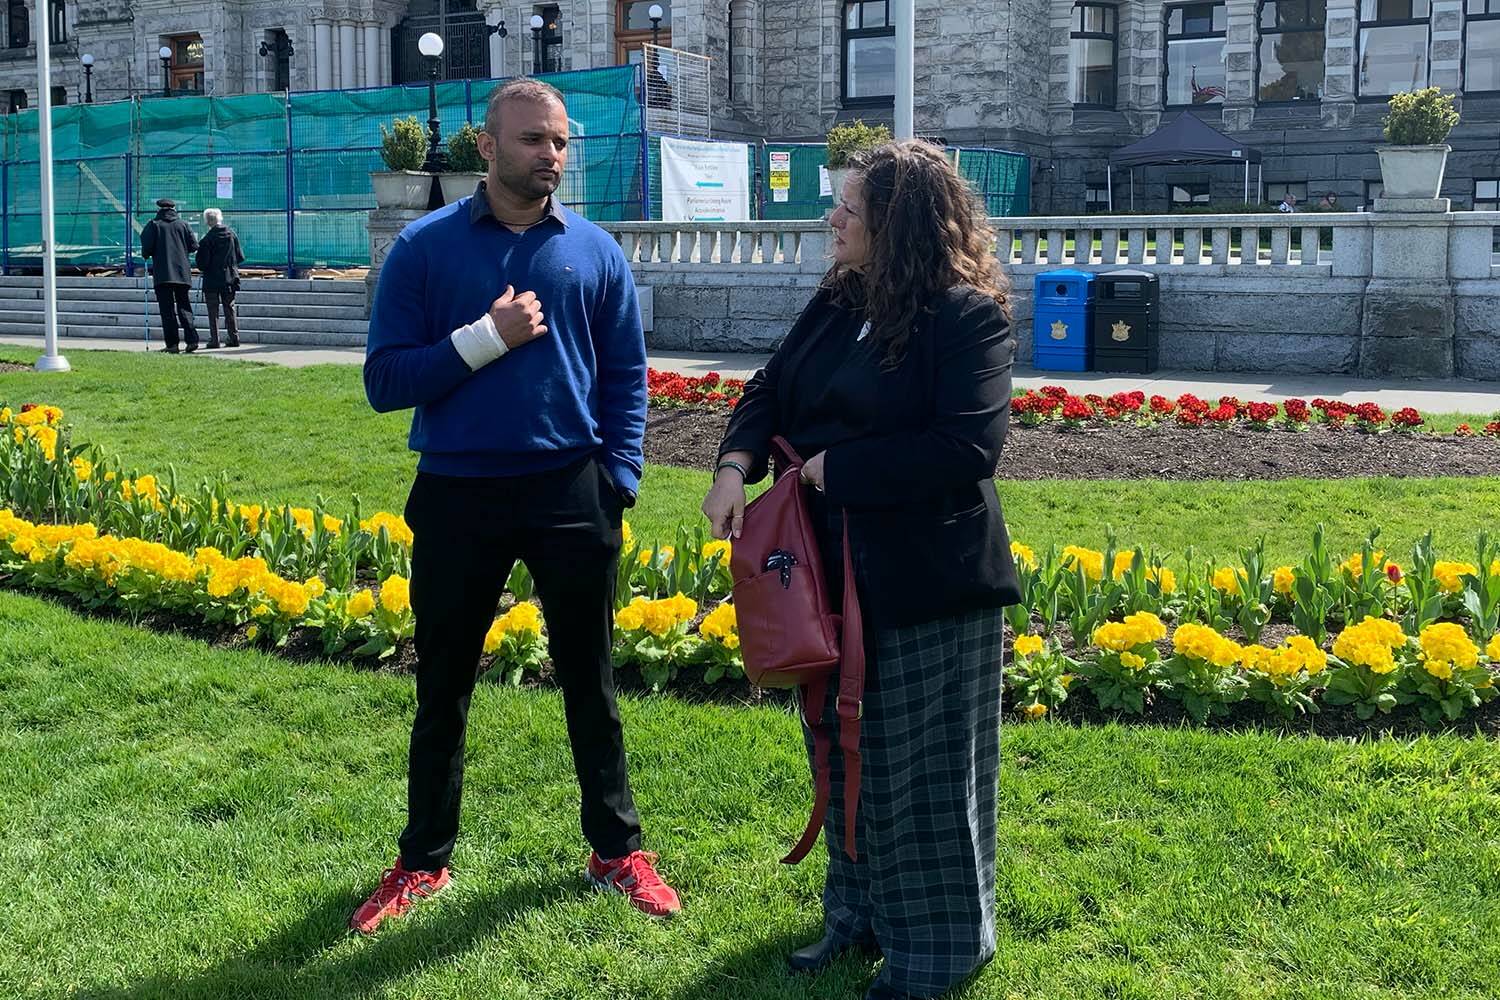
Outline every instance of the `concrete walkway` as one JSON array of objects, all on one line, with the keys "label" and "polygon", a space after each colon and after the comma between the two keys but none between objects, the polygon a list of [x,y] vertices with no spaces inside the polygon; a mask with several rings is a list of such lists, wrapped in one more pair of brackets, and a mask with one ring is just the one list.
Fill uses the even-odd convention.
[{"label": "concrete walkway", "polygon": [[[1017,389],[1057,384],[1079,393],[1106,394],[1135,390],[1174,398],[1189,391],[1211,401],[1226,393],[1244,399],[1277,400],[1290,397],[1340,399],[1347,402],[1372,401],[1388,409],[1410,406],[1432,413],[1460,412],[1486,414],[1500,413],[1500,383],[1461,380],[1372,380],[1334,375],[1269,375],[1249,373],[1159,372],[1149,375],[1115,375],[1096,373],[1042,372],[1019,367],[1014,378]],[[361,364],[364,356],[362,348],[323,348],[250,344],[234,350],[200,351],[194,357],[249,361],[296,367],[327,363]],[[767,355],[650,352],[648,362],[653,368],[695,376],[714,371],[727,378],[747,378],[763,364]],[[99,350],[142,352],[146,347],[141,341],[66,338],[60,347],[63,353]],[[42,337],[0,334],[0,344],[17,344],[41,350]],[[152,351],[161,351],[160,341],[153,341]],[[74,359],[76,369],[84,360]]]}]

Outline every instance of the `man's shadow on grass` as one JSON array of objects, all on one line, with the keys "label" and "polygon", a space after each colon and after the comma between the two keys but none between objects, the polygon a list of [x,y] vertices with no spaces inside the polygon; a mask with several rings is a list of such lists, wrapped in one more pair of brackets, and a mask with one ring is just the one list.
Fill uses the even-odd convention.
[{"label": "man's shadow on grass", "polygon": [[347,919],[361,900],[348,892],[334,892],[315,902],[302,919],[246,952],[229,956],[212,968],[185,976],[160,975],[123,987],[86,988],[73,993],[74,1000],[276,1000],[291,997],[325,1000],[361,1000],[377,993],[384,984],[426,965],[461,956],[501,928],[571,895],[587,892],[575,876],[561,874],[524,879],[461,898],[439,896],[406,927],[393,926],[382,935],[350,944]]}]

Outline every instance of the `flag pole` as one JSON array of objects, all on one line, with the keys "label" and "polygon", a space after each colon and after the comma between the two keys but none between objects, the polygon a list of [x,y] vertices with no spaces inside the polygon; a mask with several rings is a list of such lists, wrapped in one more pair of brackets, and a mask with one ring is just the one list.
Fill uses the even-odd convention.
[{"label": "flag pole", "polygon": [[68,362],[57,350],[57,306],[51,114],[50,55],[50,4],[37,3],[35,10],[38,77],[39,150],[41,177],[40,182],[41,240],[43,271],[44,351],[33,367],[40,372],[65,372],[71,370]]}]

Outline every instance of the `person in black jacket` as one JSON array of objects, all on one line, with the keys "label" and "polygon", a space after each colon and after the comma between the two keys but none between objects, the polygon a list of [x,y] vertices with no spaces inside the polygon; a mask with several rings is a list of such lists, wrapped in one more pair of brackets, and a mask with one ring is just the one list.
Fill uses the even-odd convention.
[{"label": "person in black jacket", "polygon": [[209,208],[204,210],[204,222],[209,228],[199,246],[196,257],[196,265],[202,277],[202,284],[209,321],[210,338],[206,348],[215,349],[220,347],[218,332],[218,313],[222,304],[227,346],[231,348],[240,347],[235,299],[240,284],[238,265],[246,259],[235,232],[223,223],[221,209]]},{"label": "person in black jacket", "polygon": [[144,226],[141,233],[142,255],[149,260],[162,321],[167,353],[179,353],[179,328],[185,338],[187,353],[196,352],[198,341],[189,294],[191,279],[191,265],[189,254],[197,249],[198,244],[190,226],[179,217],[173,199],[158,199],[158,215]]},{"label": "person in black jacket", "polygon": [[[834,263],[814,297],[766,365],[750,380],[726,430],[714,483],[702,506],[716,538],[739,536],[747,486],[766,475],[772,436],[782,434],[801,457],[832,608],[842,605],[842,528],[846,518],[862,610],[867,668],[863,709],[855,861],[843,851],[844,781],[842,754],[832,753],[832,787],[823,830],[830,860],[823,893],[824,937],[789,957],[794,970],[819,970],[849,948],[880,949],[886,961],[867,998],[939,996],[971,975],[995,954],[995,868],[1003,607],[1021,598],[993,478],[1008,425],[1014,348],[1003,276],[991,251],[994,235],[972,193],[939,149],[910,140],[878,147],[859,159],[832,215]],[[838,699],[832,699],[825,721],[839,717]]]}]

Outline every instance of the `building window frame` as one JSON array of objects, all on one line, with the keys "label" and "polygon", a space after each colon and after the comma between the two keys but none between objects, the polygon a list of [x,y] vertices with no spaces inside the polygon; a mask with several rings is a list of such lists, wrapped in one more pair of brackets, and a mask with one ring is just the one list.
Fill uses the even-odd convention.
[{"label": "building window frame", "polygon": [[53,45],[66,43],[69,39],[67,25],[67,13],[65,0],[50,0],[50,41]]},{"label": "building window frame", "polygon": [[1262,203],[1273,207],[1278,206],[1286,194],[1292,194],[1298,199],[1297,204],[1300,208],[1308,205],[1310,196],[1309,185],[1308,181],[1268,180],[1263,182],[1263,192]]},{"label": "building window frame", "polygon": [[[1327,66],[1327,44],[1326,35],[1327,5],[1326,0],[1259,0],[1257,7],[1257,28],[1255,94],[1256,104],[1263,106],[1299,106],[1321,104],[1323,83],[1322,78],[1318,80],[1317,96],[1309,99],[1293,98],[1289,100],[1267,100],[1261,97],[1263,82],[1263,45],[1268,38],[1276,38],[1297,34],[1316,34],[1323,39],[1319,49],[1325,74]],[[1268,6],[1278,10],[1285,5],[1298,5],[1304,7],[1305,15],[1303,25],[1294,27],[1266,26],[1265,22]],[[1316,13],[1319,19],[1314,23],[1313,17]]]},{"label": "building window frame", "polygon": [[643,45],[651,43],[652,35],[649,25],[643,29],[627,27],[630,9],[637,5],[643,10],[649,9],[650,2],[660,2],[665,15],[658,34],[660,46],[668,47],[672,46],[672,10],[670,0],[618,0],[615,4],[615,51],[617,64],[624,65],[632,63],[631,53],[640,50]]},{"label": "building window frame", "polygon": [[1500,211],[1500,176],[1494,177],[1477,177],[1473,179],[1471,207],[1473,211]]},{"label": "building window frame", "polygon": [[[1176,180],[1167,182],[1166,199],[1169,213],[1177,211],[1181,208],[1192,208],[1212,204],[1212,186],[1210,180]],[[1177,200],[1176,189],[1180,189],[1188,196],[1186,200]],[[1201,189],[1201,193],[1197,189]]]},{"label": "building window frame", "polygon": [[[1070,91],[1074,91],[1078,78],[1078,68],[1074,63],[1074,41],[1107,41],[1110,45],[1110,77],[1109,88],[1112,99],[1107,102],[1095,102],[1077,99],[1080,95],[1075,92],[1070,94],[1074,107],[1113,110],[1118,106],[1119,82],[1119,9],[1115,4],[1088,0],[1079,0],[1073,7],[1069,39],[1069,55]],[[1105,30],[1097,31],[1088,30],[1088,10],[1095,10],[1103,13]]]},{"label": "building window frame", "polygon": [[[877,5],[866,0],[845,0],[840,6],[840,88],[841,108],[894,107],[894,93],[887,95],[870,95],[855,97],[849,96],[849,71],[851,42],[877,38],[891,38],[894,45],[895,27],[891,15],[889,2],[880,5],[884,8],[884,24],[865,24],[865,15],[867,10]],[[859,24],[851,29],[849,25],[851,9],[855,12]]]},{"label": "building window frame", "polygon": [[[1379,93],[1367,94],[1364,89],[1362,66],[1367,31],[1382,29],[1422,26],[1426,29],[1423,58],[1425,72],[1422,80],[1415,83],[1410,89],[1423,89],[1430,85],[1432,33],[1431,0],[1405,0],[1408,9],[1413,10],[1420,5],[1425,6],[1426,14],[1419,17],[1411,16],[1404,18],[1382,18],[1378,9],[1383,0],[1359,0],[1358,14],[1359,18],[1356,40],[1356,69],[1354,80],[1356,100],[1362,102],[1388,102],[1392,95]],[[1372,11],[1375,16],[1366,18]]]},{"label": "building window frame", "polygon": [[[169,63],[170,90],[173,95],[206,95],[206,46],[200,33],[186,33],[166,37],[162,43],[169,47],[172,53]],[[197,60],[187,59],[187,52],[195,42],[199,48],[200,56]]]},{"label": "building window frame", "polygon": [[[1223,104],[1227,97],[1227,4],[1222,0],[1201,0],[1201,2],[1169,4],[1163,7],[1162,70],[1162,108],[1171,110]],[[1170,103],[1171,55],[1173,42],[1190,42],[1217,39],[1220,43],[1219,63],[1224,80],[1224,86],[1211,85],[1201,88],[1204,92],[1219,90],[1218,94],[1203,101],[1184,104]],[[1180,31],[1174,34],[1171,25],[1173,14],[1180,11],[1185,25],[1188,9],[1210,7],[1210,31]],[[1212,28],[1222,19],[1223,28]]]},{"label": "building window frame", "polygon": [[13,114],[18,113],[28,108],[28,98],[27,91],[23,88],[17,88],[6,91],[6,114]]},{"label": "building window frame", "polygon": [[9,49],[25,49],[31,44],[30,11],[24,0],[6,0],[6,44]]},{"label": "building window frame", "polygon": [[1110,212],[1108,186],[1103,180],[1085,182],[1084,203],[1084,214],[1098,214]]},{"label": "building window frame", "polygon": [[1500,0],[1466,0],[1461,64],[1462,80],[1461,92],[1467,95],[1486,96],[1500,96],[1500,87],[1485,90],[1469,89],[1468,66],[1470,47],[1469,43],[1470,27],[1476,23],[1492,23],[1500,21]]}]

